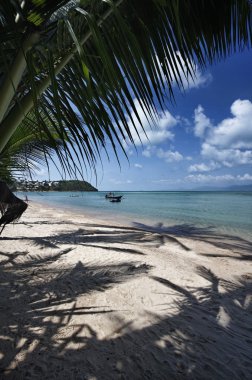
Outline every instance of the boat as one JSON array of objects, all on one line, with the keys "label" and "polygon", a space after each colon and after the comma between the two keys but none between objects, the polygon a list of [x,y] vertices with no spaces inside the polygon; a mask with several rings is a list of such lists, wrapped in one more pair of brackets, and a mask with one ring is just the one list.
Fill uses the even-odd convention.
[{"label": "boat", "polygon": [[105,198],[110,200],[111,199],[120,199],[124,196],[120,195],[116,195],[112,192],[110,192],[106,194],[105,197]]},{"label": "boat", "polygon": [[113,198],[115,196],[113,192],[110,192],[106,194],[105,197],[107,199]]},{"label": "boat", "polygon": [[115,197],[110,197],[109,200],[111,202],[121,202],[122,196],[113,196]]},{"label": "boat", "polygon": [[106,194],[105,197],[107,199],[112,202],[121,202],[121,200],[123,196],[124,195],[115,195],[115,193],[111,192],[110,192]]}]

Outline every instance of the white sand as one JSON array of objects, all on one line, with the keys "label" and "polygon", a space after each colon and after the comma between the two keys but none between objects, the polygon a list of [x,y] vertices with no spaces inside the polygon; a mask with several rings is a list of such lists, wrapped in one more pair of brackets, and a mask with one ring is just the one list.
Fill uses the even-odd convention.
[{"label": "white sand", "polygon": [[68,379],[80,380],[109,379],[252,379],[252,286],[251,243],[237,239],[211,235],[210,231],[177,231],[172,235],[147,227],[143,230],[107,224],[101,221],[65,213],[59,210],[31,203],[18,224],[7,226],[0,240],[0,379]]}]

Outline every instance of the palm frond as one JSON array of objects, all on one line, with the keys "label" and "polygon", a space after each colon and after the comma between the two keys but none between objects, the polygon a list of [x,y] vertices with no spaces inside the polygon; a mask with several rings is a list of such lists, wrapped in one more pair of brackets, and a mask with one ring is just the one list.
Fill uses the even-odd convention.
[{"label": "palm frond", "polygon": [[[140,0],[136,1],[124,0],[97,0],[78,2],[71,1],[41,2],[27,1],[25,9],[18,9],[19,1],[13,0],[9,6],[6,1],[0,6],[2,41],[3,49],[0,58],[0,85],[8,75],[10,67],[23,40],[30,34],[35,32],[39,34],[39,39],[25,54],[27,65],[0,124],[1,143],[3,147],[14,130],[22,121],[27,113],[33,109],[41,130],[48,134],[48,127],[41,116],[41,111],[49,118],[58,135],[63,141],[67,134],[69,141],[63,144],[65,151],[65,166],[77,157],[93,168],[101,150],[109,140],[117,156],[117,145],[123,149],[123,141],[127,138],[134,144],[133,132],[128,126],[129,119],[138,133],[135,120],[141,123],[135,104],[136,98],[151,123],[156,120],[158,107],[166,106],[166,99],[174,100],[174,85],[183,90],[185,78],[194,78],[196,64],[203,67],[225,57],[232,52],[251,46],[252,27],[251,18],[251,6],[248,0]],[[17,31],[14,30],[16,15],[20,14]],[[132,118],[132,111],[136,117]]]},{"label": "palm frond", "polygon": [[[43,120],[47,127],[46,131],[40,129],[33,112],[30,112],[18,127],[13,135],[3,150],[0,154],[0,178],[8,182],[15,177],[23,175],[33,175],[40,165],[48,165],[48,161],[53,161],[54,163],[55,153],[58,155],[58,160],[60,161],[63,171],[69,169],[67,165],[63,165],[66,159],[65,155],[64,144],[69,141],[67,134],[63,137],[60,138],[55,129],[51,124],[51,119],[55,123],[52,115],[48,118],[40,111],[40,119]],[[70,166],[73,173],[82,169],[76,163],[72,163]]]}]

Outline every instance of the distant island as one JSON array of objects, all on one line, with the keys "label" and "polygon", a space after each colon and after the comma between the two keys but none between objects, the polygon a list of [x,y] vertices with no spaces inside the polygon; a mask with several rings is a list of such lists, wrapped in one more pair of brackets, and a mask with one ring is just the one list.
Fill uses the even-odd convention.
[{"label": "distant island", "polygon": [[99,191],[88,182],[79,180],[71,180],[49,181],[35,181],[19,180],[12,184],[11,188],[15,191]]}]

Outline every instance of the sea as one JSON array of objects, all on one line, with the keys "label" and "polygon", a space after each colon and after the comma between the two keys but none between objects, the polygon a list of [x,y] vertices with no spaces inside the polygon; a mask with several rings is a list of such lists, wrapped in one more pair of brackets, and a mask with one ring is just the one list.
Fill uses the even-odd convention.
[{"label": "sea", "polygon": [[179,233],[183,235],[205,235],[218,234],[235,237],[235,236],[252,242],[252,192],[230,192],[170,191],[147,191],[115,192],[115,195],[123,195],[121,202],[114,203],[105,198],[106,192],[39,192],[17,193],[19,197],[24,199],[27,194],[29,200],[38,202],[46,205],[55,207],[89,217],[95,217],[101,220],[120,223],[126,225],[152,230]]}]

